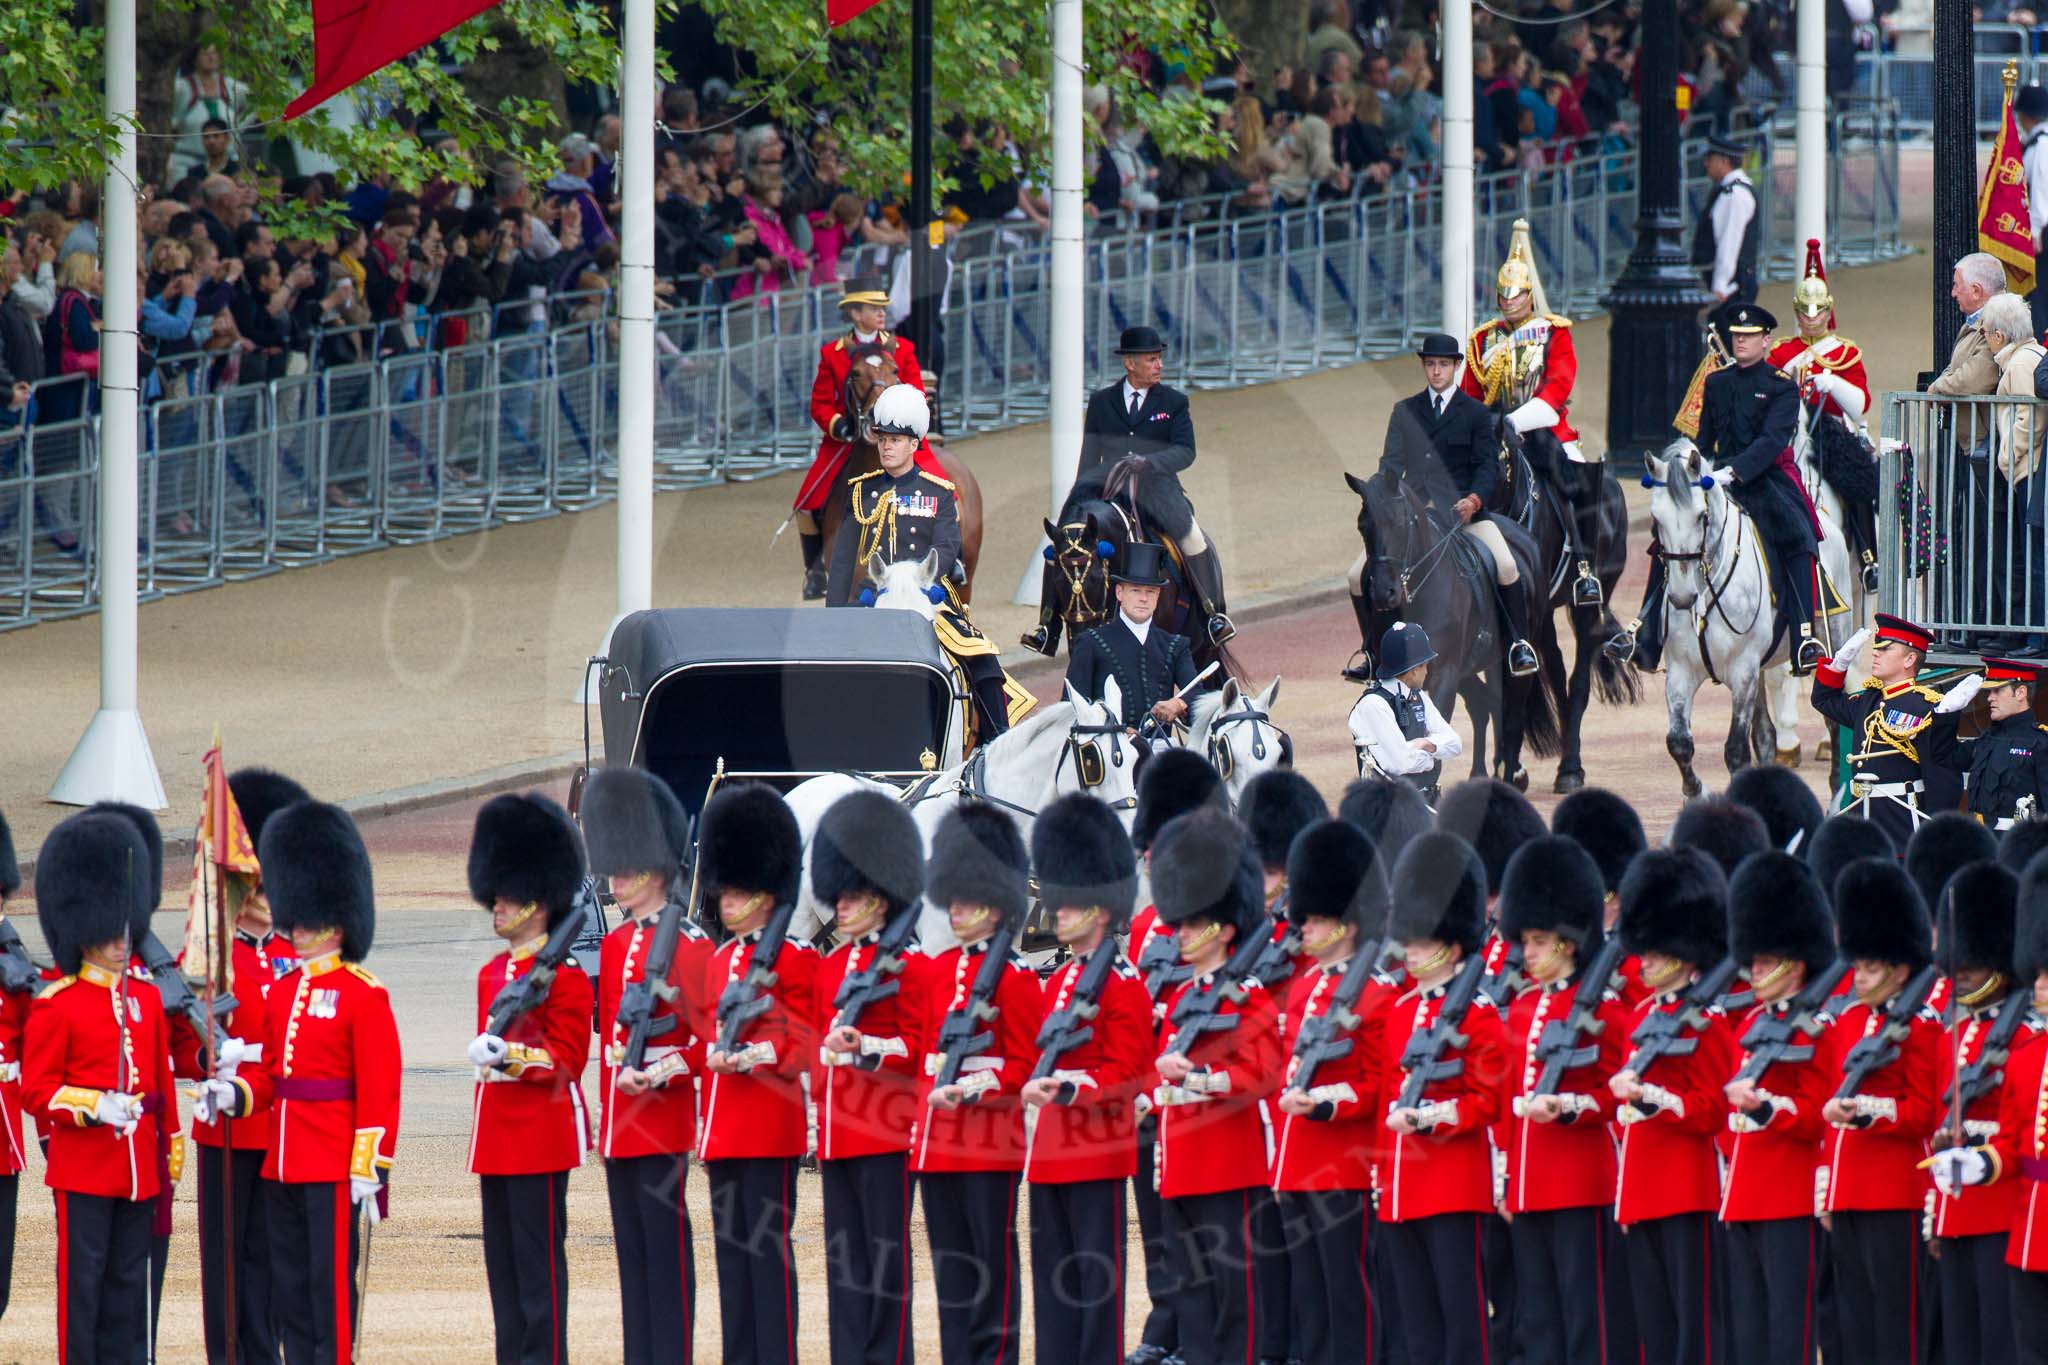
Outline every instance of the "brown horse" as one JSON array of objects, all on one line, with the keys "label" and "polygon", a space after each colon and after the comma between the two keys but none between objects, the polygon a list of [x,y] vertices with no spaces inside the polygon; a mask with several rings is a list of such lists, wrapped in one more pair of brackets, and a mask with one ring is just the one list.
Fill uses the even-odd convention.
[{"label": "brown horse", "polygon": [[[820,518],[823,543],[829,556],[849,506],[848,486],[853,479],[881,468],[870,424],[871,409],[883,390],[900,381],[893,352],[882,346],[864,345],[854,349],[841,410],[858,416],[857,431],[828,494]],[[960,594],[963,602],[969,601],[983,535],[983,505],[980,487],[964,460],[934,436],[930,445],[948,480],[954,485],[961,538],[961,558],[967,578]]]}]

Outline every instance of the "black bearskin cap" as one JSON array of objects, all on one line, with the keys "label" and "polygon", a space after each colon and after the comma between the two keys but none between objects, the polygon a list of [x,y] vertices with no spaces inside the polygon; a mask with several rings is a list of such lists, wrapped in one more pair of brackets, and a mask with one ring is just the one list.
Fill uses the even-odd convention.
[{"label": "black bearskin cap", "polygon": [[1809,866],[1796,857],[1775,849],[1747,858],[1728,884],[1730,954],[1745,968],[1759,954],[1803,961],[1811,975],[1822,971],[1836,960],[1834,923],[1828,897]]},{"label": "black bearskin cap", "polygon": [[84,949],[117,940],[131,933],[136,884],[147,878],[148,852],[133,822],[105,810],[88,810],[69,817],[52,830],[41,847],[34,872],[38,921],[60,972],[71,976],[79,971]]},{"label": "black bearskin cap", "polygon": [[1499,892],[1500,933],[1512,945],[1524,930],[1549,930],[1573,942],[1583,950],[1599,946],[1606,891],[1601,871],[1595,860],[1575,839],[1553,833],[1529,841],[1509,860]]},{"label": "black bearskin cap", "polygon": [[2048,852],[2032,858],[2020,875],[2016,903],[2015,963],[2019,984],[2024,987],[2031,983],[2044,971],[2048,971]]},{"label": "black bearskin cap", "polygon": [[1238,804],[1238,815],[1250,832],[1265,870],[1280,870],[1289,864],[1289,851],[1297,835],[1312,824],[1329,818],[1327,803],[1309,780],[1293,769],[1279,768],[1260,773],[1246,785]]},{"label": "black bearskin cap", "polygon": [[1547,833],[1543,820],[1523,793],[1499,778],[1471,779],[1453,788],[1438,805],[1437,828],[1460,837],[1481,856],[1489,887],[1497,889],[1502,883],[1508,859],[1526,843]]},{"label": "black bearskin cap", "polygon": [[1429,940],[1458,945],[1468,956],[1477,952],[1484,941],[1488,887],[1484,863],[1474,849],[1459,836],[1443,831],[1429,831],[1414,839],[1396,861],[1391,888],[1392,905],[1387,935],[1400,944]]},{"label": "black bearskin cap", "polygon": [[1835,891],[1838,945],[1843,958],[1906,965],[1914,971],[1932,961],[1932,933],[1926,906],[1910,875],[1892,859],[1860,859],[1846,866],[1838,876]]},{"label": "black bearskin cap", "polygon": [[133,824],[147,854],[146,864],[138,866],[133,886],[135,902],[130,935],[138,940],[151,929],[151,921],[161,897],[164,851],[161,829],[153,813],[141,807],[124,802],[102,801],[88,808],[92,812],[114,815]]},{"label": "black bearskin cap", "polygon": [[1222,779],[1207,759],[1189,749],[1169,748],[1148,756],[1138,777],[1137,804],[1130,837],[1138,852],[1148,851],[1165,825],[1176,816],[1209,805],[1222,806],[1226,800]]},{"label": "black bearskin cap", "polygon": [[308,800],[284,808],[267,821],[258,856],[264,870],[265,889],[277,931],[288,934],[292,928],[341,930],[341,957],[350,962],[362,962],[372,947],[375,923],[375,897],[370,860],[353,819],[341,807]]},{"label": "black bearskin cap", "polygon": [[1412,839],[1434,828],[1435,817],[1417,788],[1402,779],[1377,776],[1354,781],[1345,791],[1338,808],[1338,817],[1363,830],[1381,853],[1383,866],[1391,869]]},{"label": "black bearskin cap", "polygon": [[1852,862],[1867,858],[1890,859],[1896,857],[1897,849],[1889,834],[1875,822],[1856,816],[1841,814],[1826,819],[1806,847],[1805,860],[1829,899],[1831,907],[1839,913],[1840,906],[1835,896],[1835,883],[1843,868]]},{"label": "black bearskin cap", "polygon": [[1997,859],[2017,876],[2023,873],[2036,855],[2048,848],[2048,817],[2018,821],[2002,835]]},{"label": "black bearskin cap", "polygon": [[1930,817],[1913,832],[1906,847],[1904,865],[1930,914],[1939,912],[1942,889],[1954,873],[1970,863],[1997,859],[1997,836],[1973,816],[1959,811],[1947,811]]},{"label": "black bearskin cap", "polygon": [[1773,847],[1768,828],[1754,811],[1726,797],[1711,796],[1690,802],[1682,808],[1667,837],[1666,844],[1672,848],[1696,848],[1708,854],[1717,864],[1725,880],[1746,857]]},{"label": "black bearskin cap", "polygon": [[262,832],[270,816],[289,805],[313,799],[305,788],[292,779],[269,769],[252,766],[240,769],[228,776],[228,786],[249,835],[252,847],[259,846]]},{"label": "black bearskin cap", "polygon": [[722,786],[706,804],[699,818],[699,856],[704,894],[714,898],[724,889],[770,894],[778,905],[795,901],[799,889],[803,849],[797,818],[778,792],[764,783],[750,781]]},{"label": "black bearskin cap", "polygon": [[658,872],[672,877],[688,855],[690,840],[689,816],[665,779],[641,768],[618,766],[601,769],[592,775],[583,792],[580,814],[592,874],[603,877],[619,874]]},{"label": "black bearskin cap", "polygon": [[1719,863],[1701,847],[1652,848],[1634,860],[1619,891],[1621,910],[1617,929],[1628,951],[1638,954],[1654,952],[1703,968],[1715,965],[1727,951],[1727,881]]},{"label": "black bearskin cap", "polygon": [[1937,942],[1936,958],[1945,974],[1953,975],[1959,969],[1978,968],[1993,971],[2013,980],[2016,943],[2016,906],[2020,879],[1994,860],[1969,864],[1954,873],[1936,904]]},{"label": "black bearskin cap", "polygon": [[466,867],[471,897],[487,910],[500,898],[519,904],[534,903],[542,907],[550,927],[569,911],[580,888],[585,866],[581,841],[563,809],[552,800],[538,793],[504,794],[490,799],[478,812]]},{"label": "black bearskin cap", "polygon": [[1063,796],[1041,811],[1031,830],[1031,860],[1039,885],[1039,898],[1049,911],[1065,907],[1101,907],[1109,913],[1111,930],[1120,931],[1129,923],[1137,888],[1136,858],[1129,838],[1116,814],[1104,801],[1083,792]]},{"label": "black bearskin cap", "polygon": [[1153,899],[1161,922],[1175,926],[1201,917],[1236,927],[1240,939],[1257,929],[1265,919],[1262,868],[1248,832],[1229,814],[1220,808],[1195,810],[1169,821],[1154,840],[1150,870]]},{"label": "black bearskin cap", "polygon": [[987,905],[997,910],[1008,925],[1020,924],[1028,908],[1030,864],[1026,845],[1010,814],[997,807],[978,802],[960,804],[944,816],[936,831],[925,875],[925,894],[934,906],[945,907],[952,904]]},{"label": "black bearskin cap", "polygon": [[22,880],[12,836],[4,815],[0,812],[0,899],[11,895],[20,887]]},{"label": "black bearskin cap", "polygon": [[1616,892],[1631,860],[1647,846],[1645,831],[1636,810],[1618,794],[1603,788],[1587,787],[1566,796],[1556,807],[1551,818],[1551,832],[1574,840],[1589,853],[1600,870],[1606,892]]},{"label": "black bearskin cap", "polygon": [[1312,915],[1340,920],[1358,927],[1361,938],[1378,935],[1385,926],[1389,910],[1390,890],[1379,853],[1366,833],[1345,821],[1326,819],[1309,826],[1294,841],[1287,860],[1287,919],[1299,927]]},{"label": "black bearskin cap", "polygon": [[[856,791],[840,798],[827,809],[812,840],[810,877],[813,894],[829,909],[844,895],[875,895],[885,902],[890,917],[916,901],[927,887],[923,839],[908,809],[896,799],[875,791]],[[742,889],[764,889],[746,881]],[[762,789],[774,798],[772,789]]]},{"label": "black bearskin cap", "polygon": [[1825,817],[1821,804],[1807,783],[1794,771],[1774,762],[1750,766],[1733,775],[1726,792],[1728,799],[1755,812],[1764,823],[1773,848],[1794,853],[1801,851]]}]

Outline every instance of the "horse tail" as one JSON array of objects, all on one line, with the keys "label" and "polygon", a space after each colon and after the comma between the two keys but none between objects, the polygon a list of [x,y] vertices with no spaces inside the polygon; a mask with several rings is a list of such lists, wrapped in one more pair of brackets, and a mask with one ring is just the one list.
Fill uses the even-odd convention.
[{"label": "horse tail", "polygon": [[1561,751],[1561,734],[1560,719],[1564,680],[1545,667],[1527,684],[1525,707],[1522,719],[1524,741],[1536,757],[1555,758]]},{"label": "horse tail", "polygon": [[[1604,648],[1596,648],[1594,654],[1594,676],[1597,693],[1602,703],[1613,706],[1636,705],[1642,697],[1641,675],[1632,663],[1619,662],[1612,658]],[[1599,645],[1603,645],[1619,633],[1619,623],[1610,610],[1603,613]]]}]

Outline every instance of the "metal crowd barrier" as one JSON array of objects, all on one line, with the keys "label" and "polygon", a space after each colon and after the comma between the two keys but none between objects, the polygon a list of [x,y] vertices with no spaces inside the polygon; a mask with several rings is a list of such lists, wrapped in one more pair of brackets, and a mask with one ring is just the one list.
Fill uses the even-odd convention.
[{"label": "metal crowd barrier", "polygon": [[2044,481],[2040,469],[2044,430],[2048,432],[2048,401],[1991,397],[1945,398],[1923,393],[1885,394],[1880,479],[1880,608],[1928,626],[1952,649],[1963,649],[1969,637],[2004,637],[1986,647],[2010,652],[2048,626],[2048,598],[2044,598]]},{"label": "metal crowd barrier", "polygon": [[[205,355],[157,366],[164,395],[146,408],[141,434],[141,586],[146,595],[176,593],[345,555],[584,509],[615,496],[617,331],[606,293],[503,301],[488,319],[472,313],[458,343],[445,321],[409,320],[411,346],[392,323],[325,332],[313,340],[310,371],[211,390]],[[1107,374],[1121,328],[1149,323],[1169,338],[1169,380],[1187,387],[1235,387],[1404,351],[1442,323],[1439,186],[1254,214],[1233,213],[1225,195],[1150,230],[1102,233],[1085,242],[1087,373]],[[658,490],[764,477],[806,465],[819,439],[808,408],[820,347],[842,332],[835,285],[664,309],[657,317],[655,457]],[[0,411],[0,630],[93,608],[98,597],[94,529],[98,444],[90,393],[75,376],[37,386],[25,424]],[[1049,244],[1028,222],[974,225],[954,239],[945,316],[942,418],[954,432],[983,431],[1045,419],[1050,399]],[[1552,163],[1482,178],[1477,185],[1477,315],[1491,311],[1493,265],[1506,254],[1512,222],[1526,217],[1553,311],[1590,316],[1631,252],[1637,207],[1634,151],[1594,139]],[[1879,260],[1899,254],[1895,116],[1880,108],[1835,117],[1834,263]],[[1768,122],[1741,134],[1755,149],[1766,276],[1790,279],[1798,258],[1772,167],[1790,148]],[[1694,216],[1707,195],[1699,143],[1687,143],[1685,195]]]}]

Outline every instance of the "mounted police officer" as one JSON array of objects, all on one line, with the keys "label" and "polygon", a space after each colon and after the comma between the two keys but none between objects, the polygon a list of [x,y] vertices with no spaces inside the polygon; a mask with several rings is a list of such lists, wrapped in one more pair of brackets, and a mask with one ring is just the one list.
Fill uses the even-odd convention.
[{"label": "mounted police officer", "polygon": [[1361,777],[1378,774],[1401,778],[1415,786],[1433,807],[1437,801],[1443,762],[1460,756],[1463,744],[1423,689],[1430,662],[1437,656],[1425,631],[1417,625],[1397,621],[1383,633],[1378,658],[1378,677],[1353,706],[1349,720]]},{"label": "mounted police officer", "polygon": [[[1083,501],[1101,497],[1112,467],[1129,457],[1143,462],[1133,495],[1150,531],[1176,547],[1210,643],[1220,645],[1236,633],[1227,614],[1220,561],[1197,521],[1178,476],[1196,461],[1195,434],[1187,395],[1161,381],[1165,343],[1154,327],[1134,326],[1123,330],[1116,353],[1121,358],[1126,377],[1092,394],[1085,412],[1079,469],[1060,521],[1069,521],[1072,507]],[[1039,625],[1022,639],[1026,646],[1050,657],[1055,652],[1060,581],[1056,565],[1047,564]]]},{"label": "mounted police officer", "polygon": [[2042,664],[1985,657],[1984,691],[1992,723],[1973,739],[1959,744],[1954,765],[1966,773],[1969,809],[1986,825],[2002,832],[2023,819],[2041,816],[2044,799],[2048,799],[2048,728],[2036,722],[2032,702],[2041,677]]},{"label": "mounted police officer", "polygon": [[1115,677],[1121,692],[1124,724],[1135,730],[1149,717],[1161,727],[1186,719],[1187,702],[1175,694],[1194,681],[1197,673],[1187,639],[1167,632],[1152,620],[1165,579],[1163,548],[1148,542],[1133,542],[1124,548],[1121,561],[1112,577],[1118,602],[1118,617],[1075,638],[1065,680],[1087,699],[1101,700],[1107,679]]}]

